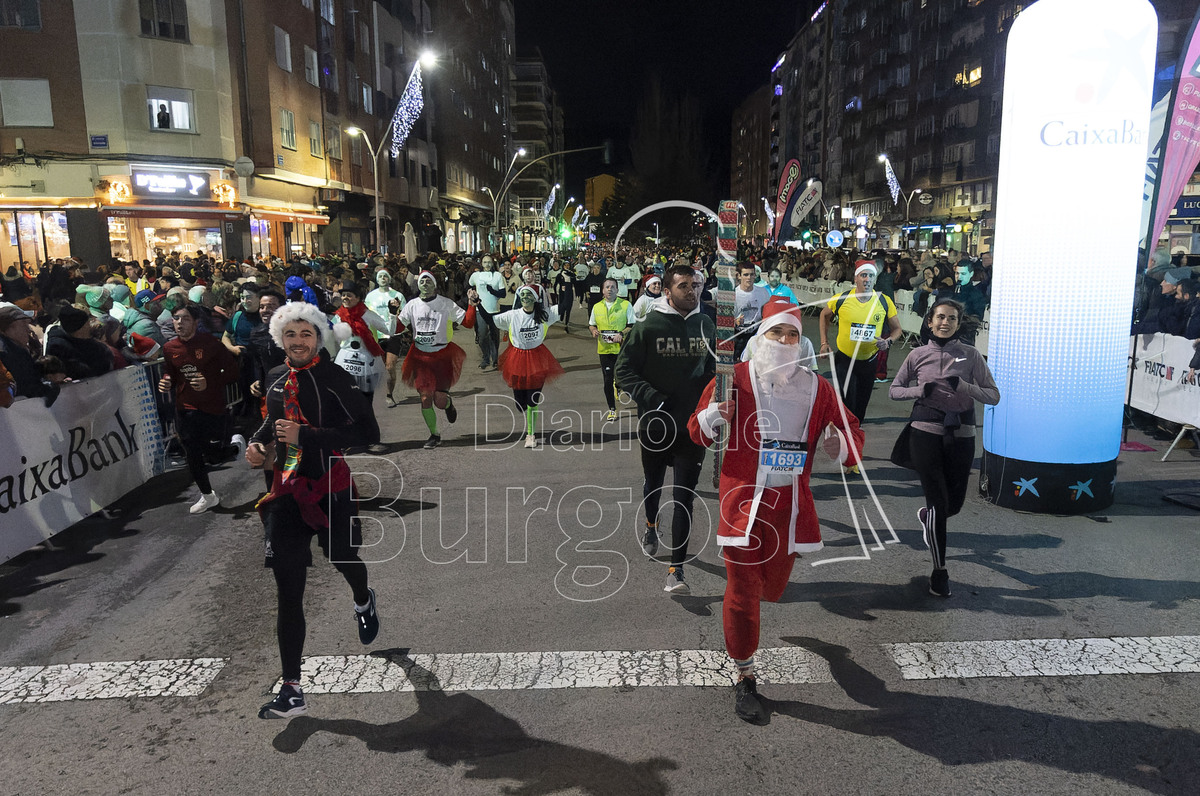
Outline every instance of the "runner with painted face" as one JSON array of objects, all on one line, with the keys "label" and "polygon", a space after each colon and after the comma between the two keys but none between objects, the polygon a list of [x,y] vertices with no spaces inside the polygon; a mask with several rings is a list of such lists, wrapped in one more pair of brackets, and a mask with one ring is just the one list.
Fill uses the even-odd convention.
[{"label": "runner with painted face", "polygon": [[456,325],[474,329],[476,310],[474,303],[465,311],[447,297],[439,295],[435,276],[427,270],[420,272],[417,282],[419,297],[407,303],[397,316],[397,327],[404,327],[412,333],[413,343],[403,362],[401,376],[404,382],[418,391],[421,399],[422,415],[431,434],[424,446],[428,450],[440,446],[441,436],[438,429],[435,408],[443,409],[448,423],[454,424],[458,414],[449,391],[459,379],[465,355],[464,350],[452,341]]},{"label": "runner with painted face", "polygon": [[526,427],[525,448],[536,448],[538,444],[536,433],[540,406],[543,400],[542,390],[545,384],[563,374],[564,370],[544,343],[549,326],[559,320],[558,309],[545,308],[532,287],[523,285],[516,293],[520,307],[493,317],[497,327],[507,332],[510,344],[499,358],[500,373],[513,391],[514,399],[524,414]]}]

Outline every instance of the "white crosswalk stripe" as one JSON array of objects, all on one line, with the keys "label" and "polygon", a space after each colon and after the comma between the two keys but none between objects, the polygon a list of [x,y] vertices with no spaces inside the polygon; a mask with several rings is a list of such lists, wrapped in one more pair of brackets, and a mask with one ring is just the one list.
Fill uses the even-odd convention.
[{"label": "white crosswalk stripe", "polygon": [[952,678],[998,677],[1030,677],[1131,674],[1200,673],[1200,635],[1159,637],[1105,638],[909,643],[885,644],[905,680]]},{"label": "white crosswalk stripe", "polygon": [[[375,656],[315,656],[304,659],[301,677],[305,693],[368,693],[421,690],[468,691],[581,688],[703,686],[729,686],[735,681],[735,671],[723,650],[652,650],[644,651],[594,651],[414,654],[398,660]],[[804,650],[791,647],[759,650],[756,656],[758,675],[762,683],[791,684],[832,682],[832,677],[825,659]]]},{"label": "white crosswalk stripe", "polygon": [[162,696],[181,697],[198,696],[207,688],[228,662],[222,658],[202,658],[86,663],[0,668],[0,704]]}]

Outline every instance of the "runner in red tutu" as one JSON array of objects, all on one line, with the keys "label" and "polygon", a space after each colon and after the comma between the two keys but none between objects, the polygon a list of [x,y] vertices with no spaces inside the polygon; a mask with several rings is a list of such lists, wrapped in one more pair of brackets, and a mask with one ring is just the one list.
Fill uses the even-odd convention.
[{"label": "runner in red tutu", "polygon": [[533,286],[524,285],[517,290],[516,296],[522,307],[494,316],[498,328],[508,333],[509,344],[498,361],[500,371],[506,383],[513,389],[514,399],[525,415],[526,431],[525,448],[537,448],[536,432],[539,409],[543,399],[541,391],[545,384],[563,374],[564,370],[544,343],[549,326],[559,320],[557,307],[546,309]]},{"label": "runner in red tutu", "polygon": [[407,303],[397,316],[397,325],[411,330],[413,343],[403,362],[401,376],[403,382],[417,390],[421,399],[422,413],[431,435],[424,445],[427,450],[437,447],[442,439],[437,428],[435,407],[445,410],[448,423],[453,424],[458,416],[449,391],[459,379],[465,354],[462,348],[452,342],[455,323],[473,329],[475,318],[475,307],[464,310],[447,297],[437,295],[437,280],[431,272],[423,269],[417,278],[419,297]]}]

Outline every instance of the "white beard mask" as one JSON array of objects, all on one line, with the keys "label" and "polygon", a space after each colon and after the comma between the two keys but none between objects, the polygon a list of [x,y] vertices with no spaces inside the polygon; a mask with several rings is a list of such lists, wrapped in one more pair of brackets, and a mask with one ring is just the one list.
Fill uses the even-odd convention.
[{"label": "white beard mask", "polygon": [[756,373],[761,382],[769,389],[780,387],[785,388],[791,384],[800,370],[799,356],[800,348],[798,344],[789,345],[760,335],[754,342],[754,349],[752,357]]}]

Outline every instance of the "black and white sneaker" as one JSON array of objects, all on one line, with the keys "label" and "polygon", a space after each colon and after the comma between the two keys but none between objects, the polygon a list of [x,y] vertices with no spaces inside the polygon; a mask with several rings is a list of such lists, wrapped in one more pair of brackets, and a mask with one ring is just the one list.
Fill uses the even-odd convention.
[{"label": "black and white sneaker", "polygon": [[448,424],[454,424],[458,417],[458,413],[451,397],[447,393],[447,405],[445,409],[445,413]]},{"label": "black and white sneaker", "polygon": [[762,725],[767,723],[768,714],[757,692],[755,677],[744,677],[737,682],[734,689],[735,705],[735,714],[743,720],[756,725]]},{"label": "black and white sneaker", "polygon": [[301,690],[291,684],[285,683],[275,698],[261,707],[258,715],[260,719],[287,719],[308,713],[307,707]]},{"label": "black and white sneaker", "polygon": [[952,596],[948,578],[948,571],[945,569],[934,569],[930,577],[929,586],[930,595],[946,598]]},{"label": "black and white sneaker", "polygon": [[686,595],[690,594],[690,588],[684,579],[683,571],[682,567],[670,567],[664,591],[668,593],[675,594]]},{"label": "black and white sneaker", "polygon": [[366,612],[355,609],[356,619],[360,641],[364,645],[368,645],[375,640],[379,631],[379,620],[376,608],[376,597],[373,589],[369,589],[371,595]]},{"label": "black and white sneaker", "polygon": [[441,444],[441,439],[440,435],[432,434],[423,445],[423,449],[433,449],[437,447]]}]

